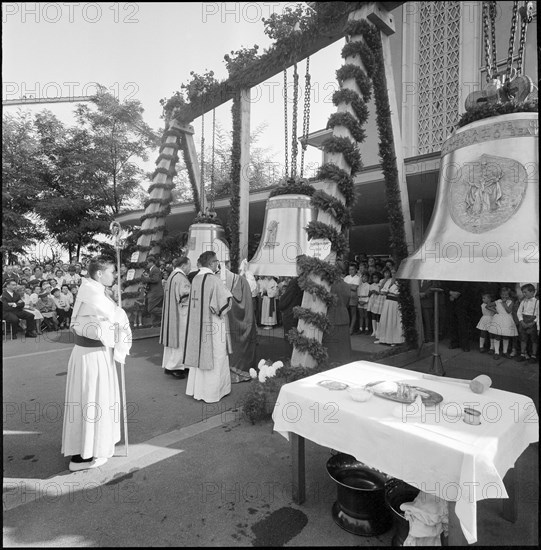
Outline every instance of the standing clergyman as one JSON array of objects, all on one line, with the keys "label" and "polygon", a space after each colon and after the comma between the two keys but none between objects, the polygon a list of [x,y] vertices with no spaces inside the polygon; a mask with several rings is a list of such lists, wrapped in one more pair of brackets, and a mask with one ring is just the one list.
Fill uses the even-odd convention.
[{"label": "standing clergyman", "polygon": [[75,344],[69,360],[66,387],[65,408],[62,441],[62,454],[72,457],[68,469],[75,471],[97,467],[105,463],[114,453],[115,444],[120,440],[121,403],[115,361],[123,362],[131,347],[131,332],[127,314],[106,295],[105,290],[115,282],[115,265],[113,261],[99,257],[91,261],[88,266],[88,278],[83,279],[74,304],[70,327],[74,335]]},{"label": "standing clergyman", "polygon": [[216,274],[219,262],[214,251],[208,251],[201,254],[198,261],[201,267],[197,275],[193,278],[186,326],[185,346],[182,363],[190,369],[187,384],[186,394],[209,403],[217,402],[231,391],[231,381],[228,354],[231,350],[227,321],[227,313],[231,306],[231,294]]},{"label": "standing clergyman", "polygon": [[165,373],[180,379],[185,378],[185,366],[181,363],[184,350],[184,342],[191,284],[187,277],[191,267],[191,263],[188,257],[184,256],[172,260],[173,270],[165,283],[164,292],[164,298],[160,336],[159,342],[164,346],[164,351],[162,365]]}]

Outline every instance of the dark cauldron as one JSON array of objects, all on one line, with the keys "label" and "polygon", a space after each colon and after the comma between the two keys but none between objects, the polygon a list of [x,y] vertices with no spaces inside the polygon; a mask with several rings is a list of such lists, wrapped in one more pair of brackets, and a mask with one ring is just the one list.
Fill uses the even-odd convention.
[{"label": "dark cauldron", "polygon": [[385,491],[385,499],[388,506],[392,513],[394,526],[394,534],[391,542],[392,546],[402,546],[409,533],[409,523],[406,519],[404,513],[400,508],[401,504],[414,501],[420,490],[408,484],[401,480],[393,478],[386,482]]},{"label": "dark cauldron", "polygon": [[379,472],[370,468],[350,455],[340,453],[331,457],[327,463],[327,470],[330,476],[337,484],[337,499],[332,508],[332,516],[335,522],[346,531],[362,536],[373,536],[383,534],[392,527],[392,515],[385,502],[385,476]]}]

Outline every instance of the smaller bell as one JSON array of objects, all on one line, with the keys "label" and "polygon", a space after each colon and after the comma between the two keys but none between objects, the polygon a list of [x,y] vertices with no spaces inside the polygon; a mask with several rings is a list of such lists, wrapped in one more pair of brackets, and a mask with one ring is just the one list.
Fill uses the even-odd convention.
[{"label": "smaller bell", "polygon": [[310,197],[302,194],[289,194],[270,197],[267,202],[261,242],[254,256],[249,263],[249,269],[255,276],[284,276],[293,277],[297,275],[296,268],[296,256],[303,254],[312,255],[307,234],[305,229],[311,221],[315,220],[315,215],[310,203]]},{"label": "smaller bell", "polygon": [[202,253],[211,250],[215,252],[219,261],[222,263],[230,260],[229,248],[225,236],[225,230],[221,225],[209,223],[195,223],[190,226],[187,243],[187,257],[190,258],[192,271],[198,270],[197,261]]}]

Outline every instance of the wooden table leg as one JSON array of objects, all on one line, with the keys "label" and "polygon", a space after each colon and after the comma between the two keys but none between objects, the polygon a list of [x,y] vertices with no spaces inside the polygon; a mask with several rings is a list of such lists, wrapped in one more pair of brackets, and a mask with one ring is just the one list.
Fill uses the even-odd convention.
[{"label": "wooden table leg", "polygon": [[305,500],[306,496],[305,479],[305,439],[301,436],[290,432],[291,451],[292,463],[292,493],[293,501],[297,504],[302,504]]},{"label": "wooden table leg", "polygon": [[509,499],[502,499],[502,517],[509,522],[516,522],[518,515],[517,483],[517,468],[516,467],[509,469],[503,480],[506,490],[509,496]]},{"label": "wooden table leg", "polygon": [[448,529],[447,546],[468,546],[468,543],[462,531],[459,519],[456,514],[455,507],[456,503],[452,501],[448,501],[448,506],[449,518]]}]

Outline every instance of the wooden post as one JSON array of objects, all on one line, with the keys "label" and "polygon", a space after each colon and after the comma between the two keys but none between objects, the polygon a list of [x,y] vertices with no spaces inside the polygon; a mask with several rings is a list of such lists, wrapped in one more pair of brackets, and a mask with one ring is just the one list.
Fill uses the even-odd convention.
[{"label": "wooden post", "polygon": [[250,121],[251,99],[251,89],[243,89],[240,93],[240,161],[241,171],[240,175],[239,196],[240,200],[239,211],[239,241],[238,245],[239,255],[238,261],[240,262],[248,257],[249,228],[249,185],[250,163]]}]

